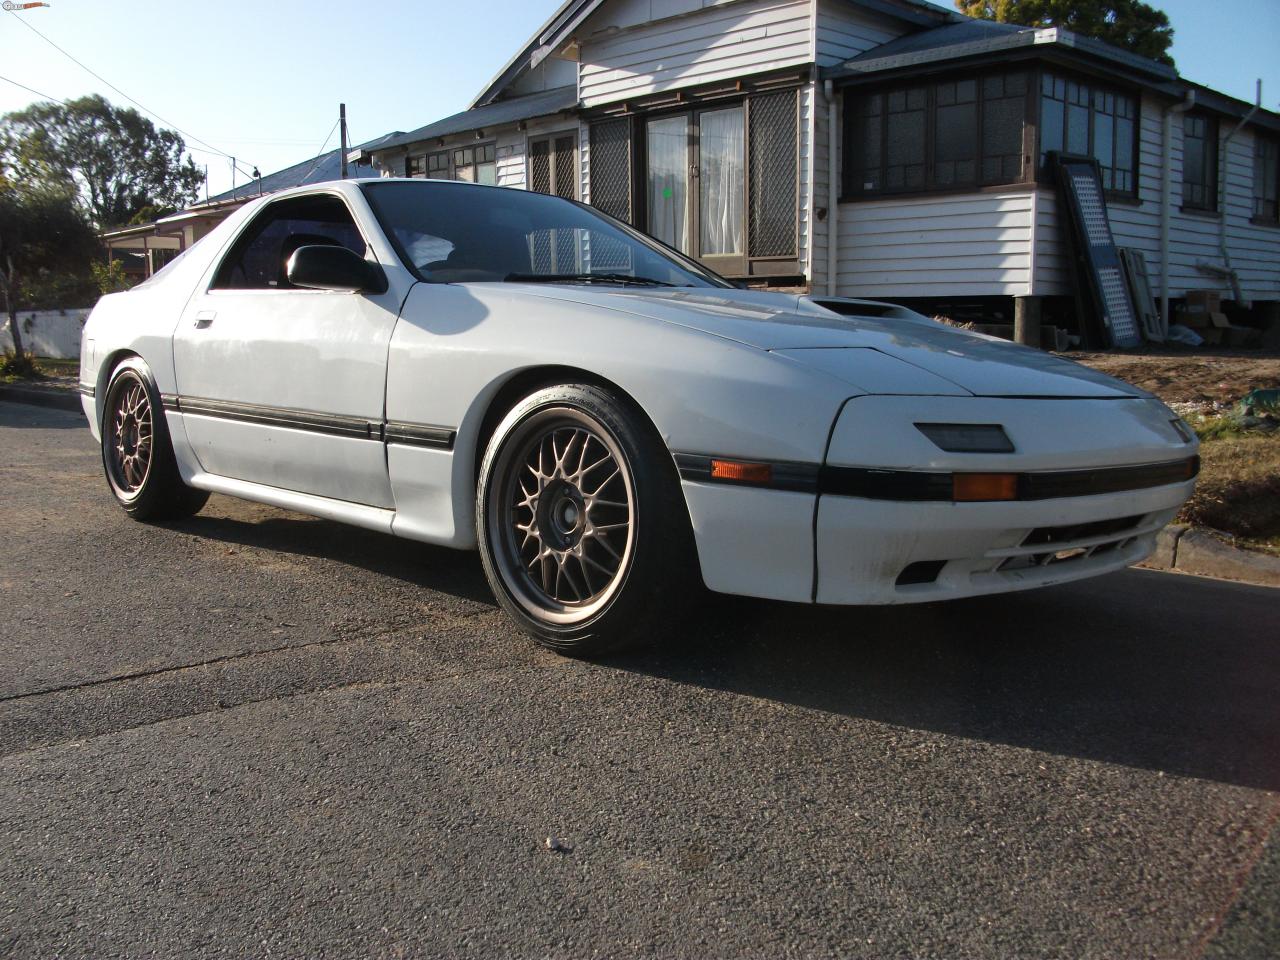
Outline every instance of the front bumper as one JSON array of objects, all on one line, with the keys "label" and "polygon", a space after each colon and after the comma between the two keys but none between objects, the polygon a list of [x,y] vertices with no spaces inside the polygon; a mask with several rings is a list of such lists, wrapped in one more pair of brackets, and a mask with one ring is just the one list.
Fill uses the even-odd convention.
[{"label": "front bumper", "polygon": [[[849,402],[835,424],[827,459],[811,490],[754,488],[710,482],[682,465],[683,483],[706,586],[720,592],[794,601],[839,604],[889,604],[930,601],[1033,588],[1080,579],[1124,568],[1151,554],[1157,534],[1194,490],[1194,480],[1152,479],[1138,489],[1109,488],[1100,473],[1189,461],[1197,451],[1170,423],[1171,413],[1156,400],[1048,400],[933,397],[864,397]],[[948,498],[908,498],[903,491],[824,487],[822,476],[869,465],[911,480],[933,472],[1006,471],[1049,479],[1074,471],[1100,472],[1098,484],[1071,495],[989,502],[953,502]],[[914,426],[921,422],[1001,424],[1017,449],[1008,455],[945,453]]]},{"label": "front bumper", "polygon": [[1154,548],[1155,537],[1191,493],[1194,482],[1105,495],[1033,502],[962,503],[901,503],[826,496],[817,504],[816,602],[836,604],[891,604],[929,601],[1019,590],[1076,580],[1124,568],[1145,558]]}]

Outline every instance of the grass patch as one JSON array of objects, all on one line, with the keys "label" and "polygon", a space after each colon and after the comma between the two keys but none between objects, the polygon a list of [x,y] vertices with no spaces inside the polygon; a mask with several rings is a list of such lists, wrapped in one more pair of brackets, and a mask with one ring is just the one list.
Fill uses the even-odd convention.
[{"label": "grass patch", "polygon": [[1202,433],[1201,459],[1202,467],[1194,495],[1183,507],[1178,518],[1180,522],[1212,528],[1240,539],[1244,545],[1280,554],[1280,432],[1249,431],[1215,426],[1208,438]]},{"label": "grass patch", "polygon": [[1193,428],[1202,442],[1243,437],[1250,434],[1249,430],[1245,429],[1236,418],[1227,416],[1208,417],[1192,424]]},{"label": "grass patch", "polygon": [[11,383],[22,381],[39,380],[51,377],[70,377],[79,375],[79,359],[36,358],[30,354],[16,355],[7,351],[0,359],[0,382]]}]

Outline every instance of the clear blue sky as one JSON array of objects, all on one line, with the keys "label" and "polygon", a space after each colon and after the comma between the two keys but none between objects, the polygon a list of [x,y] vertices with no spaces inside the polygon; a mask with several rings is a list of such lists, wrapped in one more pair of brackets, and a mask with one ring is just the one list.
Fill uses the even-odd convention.
[{"label": "clear blue sky", "polygon": [[[98,91],[117,104],[128,102],[14,20],[21,17],[104,78],[176,126],[241,159],[241,166],[258,165],[264,174],[314,156],[336,118],[338,102],[346,101],[354,143],[394,130],[409,130],[462,109],[557,6],[559,0],[470,0],[466,2],[375,0],[364,6],[350,0],[50,0],[50,8],[0,16],[0,74],[60,99]],[[1280,110],[1280,0],[1156,0],[1169,15],[1176,31],[1173,52],[1182,75],[1237,97],[1252,100],[1255,77],[1264,79],[1264,105]],[[197,164],[208,164],[211,191],[215,193],[230,186],[229,162],[190,143]],[[0,113],[18,109],[39,98],[0,81]]]}]

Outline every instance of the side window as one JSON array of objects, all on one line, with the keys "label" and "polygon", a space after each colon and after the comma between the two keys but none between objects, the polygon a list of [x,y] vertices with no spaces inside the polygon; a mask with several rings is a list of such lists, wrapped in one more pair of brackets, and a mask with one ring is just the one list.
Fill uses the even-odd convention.
[{"label": "side window", "polygon": [[289,258],[299,247],[309,245],[326,245],[343,246],[362,256],[366,253],[366,244],[344,203],[337,197],[322,195],[287,199],[269,204],[238,239],[219,267],[211,289],[294,289],[287,281],[285,267]]}]

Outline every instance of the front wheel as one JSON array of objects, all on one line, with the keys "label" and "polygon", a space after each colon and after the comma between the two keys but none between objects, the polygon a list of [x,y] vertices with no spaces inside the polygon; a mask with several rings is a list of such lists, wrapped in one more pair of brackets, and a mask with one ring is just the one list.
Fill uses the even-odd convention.
[{"label": "front wheel", "polygon": [[588,385],[562,385],[539,390],[520,402],[496,428],[482,462],[477,500],[477,522],[483,566],[497,598],[507,612],[539,642],[562,653],[590,656],[656,639],[700,583],[692,562],[692,545],[687,513],[669,453],[637,411],[602,389]]},{"label": "front wheel", "polygon": [[177,468],[159,395],[147,366],[140,358],[132,357],[121,362],[113,372],[106,391],[101,423],[102,457],[106,477],[113,494],[126,513],[139,520],[179,519],[198,513],[210,494],[184,485]]}]

